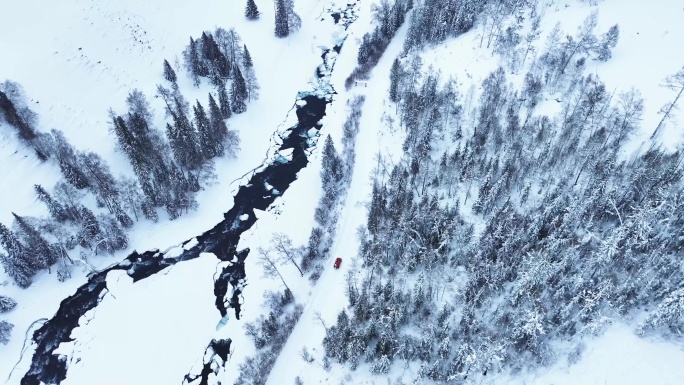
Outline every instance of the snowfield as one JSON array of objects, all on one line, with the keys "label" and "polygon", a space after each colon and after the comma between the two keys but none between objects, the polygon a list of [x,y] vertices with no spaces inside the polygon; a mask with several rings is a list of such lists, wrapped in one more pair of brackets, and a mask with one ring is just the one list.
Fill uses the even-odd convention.
[{"label": "snowfield", "polygon": [[[372,29],[372,2],[359,1],[359,17],[346,33],[324,16],[324,9],[345,7],[347,1],[296,0],[296,9],[302,19],[302,30],[283,40],[273,37],[273,6],[270,0],[255,0],[262,15],[257,22],[244,20],[243,1],[97,2],[82,0],[47,2],[28,0],[5,5],[8,14],[0,28],[0,52],[13,53],[0,60],[0,74],[21,84],[39,118],[39,130],[61,129],[77,149],[92,149],[108,161],[115,175],[132,173],[128,162],[115,148],[115,138],[109,131],[107,110],[124,111],[126,94],[135,87],[146,93],[155,111],[157,127],[164,127],[163,102],[154,96],[156,84],[162,83],[162,61],[167,58],[175,67],[189,39],[216,27],[235,28],[249,48],[261,89],[259,99],[249,102],[247,112],[228,119],[228,124],[239,132],[242,147],[236,159],[219,159],[216,164],[217,182],[198,194],[199,209],[172,221],[138,222],[130,233],[129,249],[112,256],[97,256],[88,261],[97,270],[122,259],[133,250],[167,249],[166,257],[175,257],[199,244],[194,236],[218,223],[233,204],[232,194],[269,160],[291,161],[293,149],[275,152],[285,130],[297,121],[294,110],[307,102],[294,100],[299,92],[310,92],[317,84],[316,72],[323,52],[344,40],[342,52],[327,57],[336,61],[330,84],[336,92],[323,120],[322,137],[309,136],[319,144],[289,190],[266,211],[254,210],[258,222],[241,237],[238,249],[250,248],[240,320],[231,312],[223,320],[214,305],[214,281],[222,266],[212,254],[173,266],[137,284],[121,270],[107,275],[108,288],[100,305],[82,317],[71,336],[75,341],[61,344],[57,351],[67,359],[69,370],[64,385],[180,384],[187,373],[200,371],[205,348],[212,339],[232,339],[230,361],[217,378],[227,385],[236,381],[241,363],[257,351],[243,327],[268,311],[262,297],[266,290],[283,291],[281,280],[265,278],[257,259],[260,247],[267,247],[273,234],[286,233],[296,246],[305,245],[314,223],[314,209],[321,196],[321,152],[324,136],[330,134],[339,150],[348,101],[359,95],[365,95],[352,180],[338,218],[336,237],[321,277],[313,286],[292,265],[282,265],[283,276],[303,312],[269,375],[268,385],[293,384],[297,376],[306,384],[360,384],[417,383],[418,366],[396,361],[387,375],[372,375],[366,362],[353,371],[334,362],[330,371],[323,368],[322,337],[348,303],[346,292],[347,278],[361,267],[357,229],[365,224],[377,154],[396,162],[402,155],[403,132],[389,127],[388,118],[397,119],[388,99],[391,63],[402,51],[410,17],[399,30],[368,80],[346,92],[343,82],[355,66],[361,36]],[[676,95],[659,84],[684,64],[684,50],[678,49],[684,39],[684,0],[670,0],[654,3],[614,0],[599,0],[596,5],[574,0],[559,0],[545,4],[538,47],[542,49],[547,35],[558,21],[565,33],[572,34],[592,10],[598,9],[598,32],[618,23],[621,37],[608,63],[588,60],[585,73],[595,73],[606,83],[609,93],[638,89],[645,100],[642,130],[632,137],[626,156],[641,150],[662,116],[657,111]],[[677,342],[635,335],[633,324],[614,323],[598,336],[563,342],[564,354],[553,366],[530,372],[472,376],[467,383],[528,385],[619,384],[681,385],[684,377],[684,346]],[[16,324],[9,345],[0,345],[0,378],[17,385],[30,364],[30,347],[23,335],[36,328],[35,321],[53,316],[61,301],[86,280],[87,268],[77,268],[72,279],[62,283],[46,271],[37,274],[30,289],[19,290],[0,272],[0,293],[17,299],[18,307],[0,318]],[[10,128],[0,126],[0,174],[6,177],[0,187],[0,223],[11,224],[11,212],[36,216],[47,214],[43,205],[34,198],[33,185],[53,186],[60,172],[53,163],[40,163],[15,137]],[[442,70],[442,80],[455,75],[462,98],[477,101],[482,80],[499,66],[499,57],[479,44],[484,29],[480,24],[467,33],[421,52],[423,66]],[[194,88],[185,71],[179,71],[179,84],[188,101],[206,100],[211,85]],[[669,123],[658,141],[670,151],[682,143],[681,124]],[[559,108],[555,100],[547,99],[536,110],[549,114]],[[526,71],[507,75],[509,81],[520,84]],[[299,356],[305,346],[315,359],[309,364]],[[578,359],[570,363],[568,358],[577,346],[584,346]],[[343,259],[340,269],[332,268],[336,256]],[[282,194],[266,183],[274,195]]]}]

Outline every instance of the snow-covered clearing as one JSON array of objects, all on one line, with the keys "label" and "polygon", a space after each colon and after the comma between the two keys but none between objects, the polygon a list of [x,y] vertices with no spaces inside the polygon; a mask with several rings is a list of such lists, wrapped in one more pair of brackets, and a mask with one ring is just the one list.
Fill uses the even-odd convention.
[{"label": "snow-covered clearing", "polygon": [[135,283],[123,272],[112,272],[107,276],[108,290],[99,306],[82,317],[80,327],[71,332],[75,342],[61,344],[57,352],[68,357],[69,374],[63,384],[128,384],[157,382],[162,383],[179,383],[195,359],[200,359],[215,329],[218,314],[214,306],[213,287],[213,277],[216,271],[216,259],[211,254],[191,262],[174,266],[152,278]]},{"label": "snow-covered clearing", "polygon": [[671,385],[680,384],[684,375],[684,351],[683,347],[667,342],[642,338],[635,335],[629,326],[622,324],[612,325],[602,336],[586,342],[586,346],[579,361],[573,365],[568,365],[563,357],[555,367],[548,369],[542,369],[535,373],[513,376],[495,376],[482,384],[536,385],[551,384],[557,385],[592,384],[603,385],[607,384],[636,385],[644,384],[663,385]]},{"label": "snow-covered clearing", "polygon": [[[643,130],[633,136],[629,149],[636,149],[648,139],[662,117],[658,112],[661,107],[674,99],[676,93],[661,86],[664,78],[680,70],[684,62],[684,51],[670,48],[679,46],[684,39],[684,30],[681,26],[681,21],[684,17],[684,0],[663,1],[651,4],[616,0],[602,0],[596,3],[571,0],[540,2],[539,9],[542,16],[540,28],[541,34],[535,44],[538,55],[543,53],[547,37],[557,22],[561,24],[561,36],[569,35],[574,36],[584,20],[594,11],[598,11],[597,33],[604,33],[611,25],[618,24],[620,31],[619,41],[613,52],[612,58],[606,62],[587,60],[585,74],[597,74],[606,84],[607,91],[616,95],[633,87],[641,92],[644,99]],[[461,36],[449,39],[436,47],[426,49],[421,55],[425,67],[432,66],[442,72],[444,78],[455,76],[461,86],[461,93],[466,101],[472,96],[470,108],[476,107],[482,81],[501,64],[499,56],[487,48],[487,35],[481,48],[480,41],[483,31],[481,26],[477,26]],[[673,151],[683,138],[677,124],[668,124],[659,139],[664,147]],[[521,84],[532,60],[529,56],[524,68],[515,74],[507,73],[507,80],[517,85]],[[560,105],[550,98],[546,104],[540,104],[540,113],[555,114]],[[527,28],[529,29],[529,15],[525,15]]]}]

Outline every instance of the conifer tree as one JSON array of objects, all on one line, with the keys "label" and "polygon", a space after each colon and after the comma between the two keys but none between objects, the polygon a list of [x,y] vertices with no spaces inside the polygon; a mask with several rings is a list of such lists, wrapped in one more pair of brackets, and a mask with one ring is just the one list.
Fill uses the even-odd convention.
[{"label": "conifer tree", "polygon": [[35,131],[19,112],[10,98],[2,91],[0,91],[0,118],[4,118],[4,120],[17,129],[19,137],[26,142],[30,142],[38,136]]},{"label": "conifer tree", "polygon": [[128,239],[125,232],[119,224],[119,222],[110,216],[103,214],[99,214],[97,218],[101,229],[99,243],[100,247],[110,253],[114,253],[116,251],[125,249],[128,245]]},{"label": "conifer tree", "polygon": [[14,280],[16,284],[23,288],[28,287],[31,283],[31,278],[41,267],[39,263],[33,258],[28,249],[25,248],[14,233],[0,222],[0,246],[9,254],[4,254],[0,253],[0,262],[8,275]]},{"label": "conifer tree", "polygon": [[43,268],[47,268],[54,264],[59,259],[59,255],[49,243],[45,240],[37,229],[27,222],[25,218],[13,213],[12,214],[23,234],[27,247],[39,265]]},{"label": "conifer tree", "polygon": [[245,10],[245,17],[249,20],[256,20],[258,19],[260,14],[254,0],[247,0],[247,2]]},{"label": "conifer tree", "polygon": [[0,264],[8,276],[21,288],[28,288],[32,282],[32,277],[38,269],[34,269],[28,262],[27,260],[5,254],[0,252]]},{"label": "conifer tree", "polygon": [[82,219],[80,224],[79,239],[79,244],[85,248],[91,248],[96,247],[94,251],[97,255],[97,250],[96,245],[97,239],[101,232],[99,224],[96,217],[92,211],[85,206],[81,206],[80,211],[81,217]]},{"label": "conifer tree", "polygon": [[33,185],[39,200],[46,204],[51,215],[56,221],[61,222],[74,218],[70,218],[68,213],[62,205],[57,201],[52,198],[49,193],[46,192],[41,185]]},{"label": "conifer tree", "polygon": [[289,35],[288,14],[286,5],[285,0],[276,0],[275,25],[275,36],[281,38],[287,37]]},{"label": "conifer tree", "polygon": [[11,323],[1,319],[0,324],[0,344],[1,344],[5,345],[9,343],[12,331],[14,327],[15,326]]},{"label": "conifer tree", "polygon": [[199,146],[204,157],[204,158],[208,160],[218,155],[216,152],[215,143],[217,138],[213,137],[211,130],[210,123],[204,108],[198,100],[193,109],[195,120],[195,125],[198,132]]},{"label": "conifer tree", "polygon": [[70,143],[66,139],[61,131],[54,129],[52,131],[52,135],[55,145],[55,152],[61,172],[67,181],[72,185],[78,189],[89,187],[89,182],[79,163],[74,150]]},{"label": "conifer tree", "polygon": [[168,81],[172,83],[176,83],[177,79],[176,73],[175,72],[167,60],[165,58],[163,66],[164,70],[163,75],[164,73],[164,78]]},{"label": "conifer tree", "polygon": [[228,130],[221,113],[220,109],[212,95],[209,93],[209,120],[210,130],[216,156],[223,156],[225,153],[225,142]]},{"label": "conifer tree", "polygon": [[253,67],[253,62],[250,54],[248,49],[246,45],[243,45],[243,65],[245,69]]},{"label": "conifer tree", "polygon": [[246,111],[246,106],[245,101],[248,97],[248,93],[245,81],[240,70],[236,68],[232,85],[231,94],[231,103],[232,111],[237,114],[241,113]]},{"label": "conifer tree", "polygon": [[395,58],[390,71],[390,82],[389,97],[392,102],[398,102],[400,97],[398,88],[401,77],[401,67],[398,58]]},{"label": "conifer tree", "polygon": [[226,90],[225,84],[218,85],[218,89],[219,105],[221,114],[223,119],[227,119],[231,117],[232,113],[230,104],[228,94]]},{"label": "conifer tree", "polygon": [[197,44],[194,39],[190,36],[190,43],[184,53],[185,65],[193,80],[193,84],[198,87],[200,83],[200,76],[206,76],[206,72],[204,68],[203,64],[200,58],[198,49]]},{"label": "conifer tree", "polygon": [[11,298],[4,295],[0,295],[0,313],[4,313],[9,311],[16,307],[17,303]]}]

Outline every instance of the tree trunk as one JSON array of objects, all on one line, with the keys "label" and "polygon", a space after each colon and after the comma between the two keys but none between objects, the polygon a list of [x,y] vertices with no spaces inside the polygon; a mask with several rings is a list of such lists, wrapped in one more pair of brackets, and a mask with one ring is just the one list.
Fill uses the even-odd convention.
[{"label": "tree trunk", "polygon": [[664,122],[669,116],[670,113],[675,106],[684,91],[684,87],[683,85],[678,94],[674,100],[670,105],[657,126],[650,138],[650,139],[654,139],[657,135],[661,129]]}]

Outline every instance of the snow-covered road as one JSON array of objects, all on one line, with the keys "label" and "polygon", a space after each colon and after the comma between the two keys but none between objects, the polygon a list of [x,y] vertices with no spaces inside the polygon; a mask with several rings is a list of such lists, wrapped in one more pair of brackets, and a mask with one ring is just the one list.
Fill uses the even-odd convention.
[{"label": "snow-covered road", "polygon": [[[337,233],[331,252],[331,258],[315,287],[311,296],[305,305],[304,312],[280,354],[270,375],[267,385],[276,385],[293,383],[295,377],[299,377],[306,383],[315,380],[319,383],[339,383],[340,379],[330,378],[331,374],[324,371],[320,365],[306,363],[298,356],[303,347],[318,354],[313,355],[318,359],[323,352],[311,349],[320,345],[326,331],[317,319],[319,314],[328,327],[334,323],[339,312],[348,305],[346,293],[346,278],[354,266],[362,264],[358,257],[359,241],[357,237],[357,229],[366,223],[367,213],[366,204],[372,190],[371,176],[376,164],[376,154],[395,154],[401,150],[402,137],[390,136],[385,131],[382,116],[389,86],[389,72],[393,61],[400,52],[408,27],[408,23],[402,26],[377,65],[365,87],[354,88],[348,93],[341,92],[340,98],[353,98],[355,94],[365,94],[366,98],[363,109],[360,125],[360,131],[356,139],[356,158],[351,182],[343,208],[339,218]],[[340,269],[333,269],[333,259],[340,256],[343,260]]]}]

